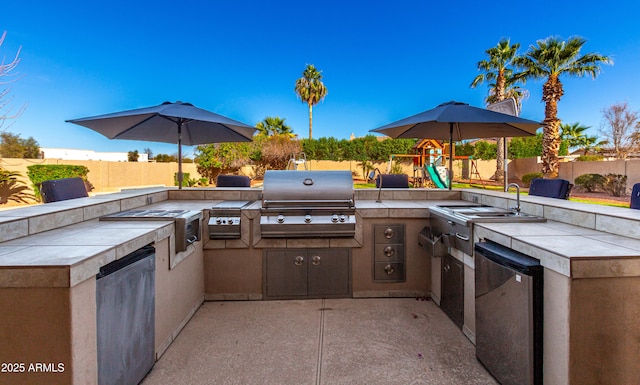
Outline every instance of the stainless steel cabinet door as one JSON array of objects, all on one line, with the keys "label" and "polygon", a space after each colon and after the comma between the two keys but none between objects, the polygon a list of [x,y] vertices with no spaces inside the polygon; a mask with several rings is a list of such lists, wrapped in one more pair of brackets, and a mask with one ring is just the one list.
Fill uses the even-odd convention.
[{"label": "stainless steel cabinet door", "polygon": [[451,319],[458,327],[462,327],[464,319],[464,266],[461,262],[449,255],[447,255],[442,258],[441,280],[442,284],[441,293],[441,301],[440,306]]},{"label": "stainless steel cabinet door", "polygon": [[308,296],[346,296],[351,293],[350,286],[350,273],[349,250],[314,250],[308,250]]},{"label": "stainless steel cabinet door", "polygon": [[266,284],[267,297],[307,296],[307,255],[305,250],[284,250],[280,249],[267,251],[265,260]]}]

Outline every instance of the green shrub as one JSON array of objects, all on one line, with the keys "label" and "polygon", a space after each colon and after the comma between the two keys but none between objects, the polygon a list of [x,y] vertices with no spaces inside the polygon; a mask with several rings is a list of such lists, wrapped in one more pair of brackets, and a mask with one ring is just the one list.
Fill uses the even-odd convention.
[{"label": "green shrub", "polygon": [[601,161],[605,158],[601,155],[583,155],[576,158],[576,161]]},{"label": "green shrub", "polygon": [[93,185],[88,181],[87,176],[89,170],[86,166],[72,165],[33,165],[27,167],[28,170],[27,175],[32,183],[33,190],[36,198],[41,202],[40,186],[42,182],[49,180],[55,180],[67,178],[79,177],[83,179],[87,188],[87,192],[93,190]]},{"label": "green shrub", "polygon": [[618,174],[607,174],[604,176],[605,180],[603,185],[603,189],[608,192],[615,197],[619,197],[626,194],[627,180],[627,176]]},{"label": "green shrub", "polygon": [[522,181],[524,185],[528,187],[530,184],[531,180],[538,178],[543,178],[543,174],[539,172],[531,172],[533,173],[528,173],[523,175],[522,177]]},{"label": "green shrub", "polygon": [[584,174],[575,178],[574,183],[580,190],[587,192],[593,192],[603,188],[603,185],[606,181],[605,177],[599,174]]}]

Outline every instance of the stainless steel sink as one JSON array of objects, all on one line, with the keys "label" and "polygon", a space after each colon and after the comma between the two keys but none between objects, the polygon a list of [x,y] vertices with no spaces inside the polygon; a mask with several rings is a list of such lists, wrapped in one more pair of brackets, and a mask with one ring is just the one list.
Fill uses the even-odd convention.
[{"label": "stainless steel sink", "polygon": [[485,205],[439,205],[431,208],[435,212],[443,214],[462,223],[487,222],[546,222],[545,218],[533,215]]}]

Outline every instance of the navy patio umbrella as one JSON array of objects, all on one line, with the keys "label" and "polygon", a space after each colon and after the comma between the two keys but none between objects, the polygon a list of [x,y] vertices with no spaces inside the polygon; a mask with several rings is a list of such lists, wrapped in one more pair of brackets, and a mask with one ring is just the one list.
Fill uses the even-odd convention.
[{"label": "navy patio umbrella", "polygon": [[543,125],[538,122],[480,108],[471,106],[466,103],[451,101],[440,105],[434,108],[369,131],[384,134],[392,138],[420,138],[442,140],[449,140],[450,147],[449,160],[449,190],[453,177],[452,169],[453,147],[453,141],[468,139],[499,137],[514,137],[535,135],[536,130]]},{"label": "navy patio umbrella", "polygon": [[192,145],[226,142],[251,142],[256,128],[209,111],[198,108],[189,103],[177,102],[165,102],[157,106],[137,109],[71,120],[66,121],[89,128],[111,139],[121,139],[173,143],[178,142],[178,185],[181,190],[183,177],[182,170],[182,155],[181,144]]}]

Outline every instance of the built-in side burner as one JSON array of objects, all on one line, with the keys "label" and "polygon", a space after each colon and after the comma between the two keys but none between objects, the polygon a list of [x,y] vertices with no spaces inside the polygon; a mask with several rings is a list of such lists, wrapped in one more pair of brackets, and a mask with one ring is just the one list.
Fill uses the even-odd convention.
[{"label": "built-in side burner", "polygon": [[223,201],[213,206],[209,211],[209,219],[208,226],[210,239],[239,239],[241,236],[241,210],[254,202],[252,201]]}]

